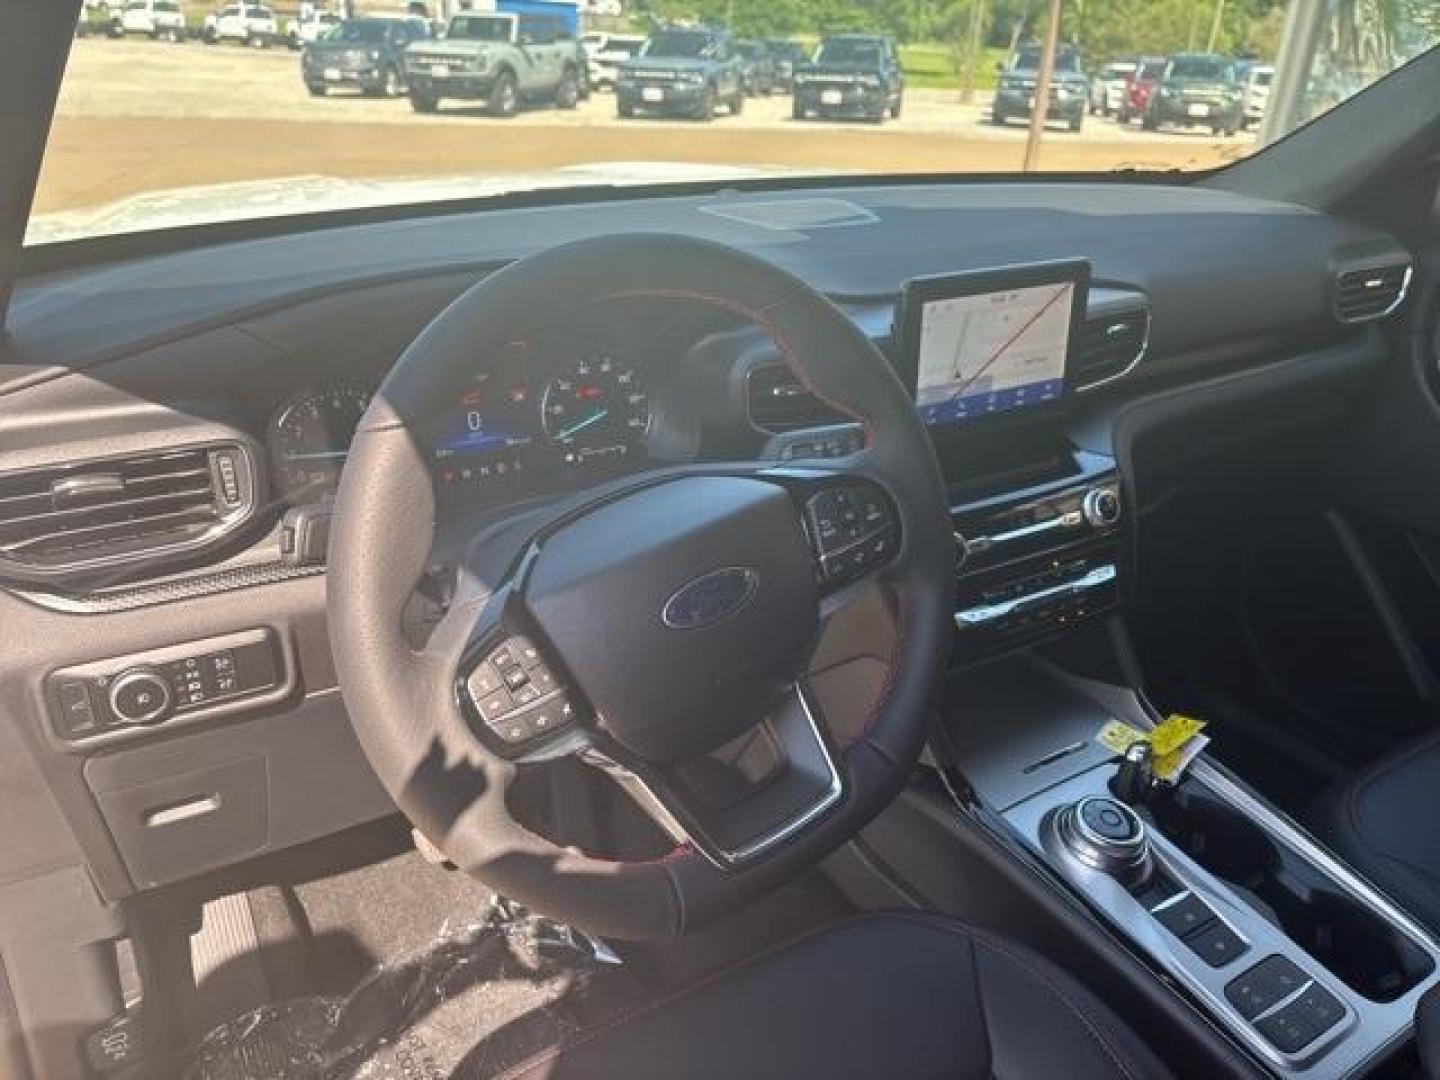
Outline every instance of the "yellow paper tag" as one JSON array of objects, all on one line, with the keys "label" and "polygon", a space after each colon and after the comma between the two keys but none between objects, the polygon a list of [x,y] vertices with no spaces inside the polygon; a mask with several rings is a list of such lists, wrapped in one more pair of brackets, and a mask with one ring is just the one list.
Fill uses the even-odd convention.
[{"label": "yellow paper tag", "polygon": [[1204,721],[1179,714],[1171,714],[1150,732],[1149,736],[1156,758],[1161,758],[1171,754],[1178,750],[1201,732],[1205,725]]},{"label": "yellow paper tag", "polygon": [[1111,720],[1104,725],[1096,735],[1096,741],[1116,754],[1123,755],[1134,743],[1148,741],[1147,733],[1117,720]]}]

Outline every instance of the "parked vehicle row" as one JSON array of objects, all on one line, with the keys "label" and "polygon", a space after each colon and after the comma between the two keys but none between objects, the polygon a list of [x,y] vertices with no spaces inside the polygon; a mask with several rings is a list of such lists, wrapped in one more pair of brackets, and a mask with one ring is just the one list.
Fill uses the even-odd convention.
[{"label": "parked vehicle row", "polygon": [[[1112,116],[1123,126],[1138,120],[1143,130],[1156,131],[1165,126],[1209,128],[1213,134],[1229,136],[1258,122],[1264,114],[1274,67],[1211,53],[1182,53],[1169,57],[1120,57],[1108,63],[1093,77],[1086,78],[1076,51],[1063,46],[1056,54],[1046,118],[1065,122],[1072,131],[1080,131],[1085,113]],[[1040,49],[1032,45],[1018,50],[1000,70],[1000,80],[990,119],[997,125],[1032,115]]]}]

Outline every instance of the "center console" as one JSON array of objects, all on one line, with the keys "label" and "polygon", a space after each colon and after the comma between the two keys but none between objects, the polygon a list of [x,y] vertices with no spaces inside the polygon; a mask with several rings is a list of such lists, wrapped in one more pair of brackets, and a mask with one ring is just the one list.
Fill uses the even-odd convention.
[{"label": "center console", "polygon": [[896,368],[910,387],[951,485],[951,511],[956,543],[958,651],[963,662],[978,660],[1059,633],[1114,607],[1119,594],[1123,500],[1112,458],[1073,450],[1060,433],[1080,386],[1075,369],[1089,304],[1089,265],[1083,260],[1067,260],[911,280],[904,288],[896,318]]},{"label": "center console", "polygon": [[946,700],[945,755],[970,796],[976,819],[1006,833],[1074,899],[1107,925],[1271,1071],[1281,1075],[1338,1077],[1363,1074],[1393,1052],[1410,1036],[1418,1000],[1440,977],[1440,946],[1423,928],[1217,763],[1202,754],[1179,785],[1142,801],[1121,799],[1116,757],[1093,740],[1098,729],[1112,718],[1146,730],[1154,719],[1143,699],[1126,687],[1074,675],[1034,655],[1019,655],[953,677]]}]

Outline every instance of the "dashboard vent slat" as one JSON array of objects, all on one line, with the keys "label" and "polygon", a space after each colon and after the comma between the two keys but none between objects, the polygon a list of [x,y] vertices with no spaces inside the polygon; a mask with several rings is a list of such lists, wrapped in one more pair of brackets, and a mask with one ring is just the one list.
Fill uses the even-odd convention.
[{"label": "dashboard vent slat", "polygon": [[1386,316],[1396,309],[1405,297],[1412,271],[1409,261],[1343,270],[1336,275],[1334,289],[1334,307],[1336,318],[1345,323],[1363,322]]},{"label": "dashboard vent slat", "polygon": [[154,561],[209,545],[247,520],[255,503],[249,457],[239,445],[224,444],[33,469],[0,476],[0,576],[51,578],[98,568]]},{"label": "dashboard vent slat", "polygon": [[779,362],[757,365],[748,374],[746,385],[747,406],[751,422],[755,427],[774,434],[847,422],[849,418],[826,405],[805,389],[787,367]]},{"label": "dashboard vent slat", "polygon": [[1072,359],[1072,381],[1079,390],[1089,389],[1123,376],[1141,360],[1148,343],[1150,315],[1147,308],[1136,308],[1112,314],[1091,316],[1083,325],[1079,333]]}]

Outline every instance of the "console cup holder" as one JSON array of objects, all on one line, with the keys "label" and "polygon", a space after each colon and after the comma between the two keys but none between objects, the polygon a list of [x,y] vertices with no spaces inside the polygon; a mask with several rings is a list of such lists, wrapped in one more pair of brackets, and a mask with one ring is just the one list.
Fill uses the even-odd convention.
[{"label": "console cup holder", "polygon": [[1335,881],[1296,852],[1276,840],[1236,810],[1188,778],[1171,794],[1147,809],[1154,828],[1211,873],[1229,883],[1271,921],[1351,989],[1377,1004],[1396,1000],[1431,974],[1435,965],[1426,952],[1399,929],[1351,897]]}]

